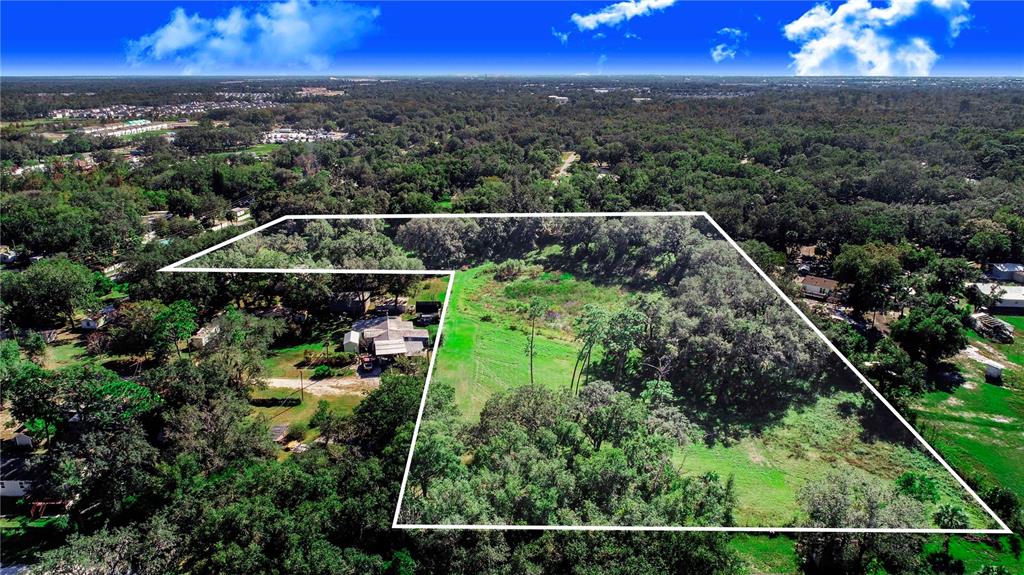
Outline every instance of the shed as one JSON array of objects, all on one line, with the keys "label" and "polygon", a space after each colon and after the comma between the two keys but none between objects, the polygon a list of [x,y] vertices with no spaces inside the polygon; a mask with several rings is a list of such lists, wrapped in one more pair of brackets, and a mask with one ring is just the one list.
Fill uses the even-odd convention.
[{"label": "shed", "polygon": [[415,305],[415,312],[418,314],[436,314],[440,312],[442,303],[439,301],[417,301]]},{"label": "shed", "polygon": [[83,317],[80,323],[81,330],[94,331],[106,324],[106,315],[98,314]]},{"label": "shed", "polygon": [[360,345],[361,335],[358,331],[350,331],[345,334],[343,342],[343,348],[345,352],[354,353],[358,353]]},{"label": "shed", "polygon": [[193,349],[200,349],[206,346],[210,341],[215,336],[220,332],[220,324],[211,324],[203,327],[194,335],[189,340],[189,346]]}]

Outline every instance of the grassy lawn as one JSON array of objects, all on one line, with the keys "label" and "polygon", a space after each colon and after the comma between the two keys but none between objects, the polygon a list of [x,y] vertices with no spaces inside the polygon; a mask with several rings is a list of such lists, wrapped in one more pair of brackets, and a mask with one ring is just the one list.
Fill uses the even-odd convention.
[{"label": "grassy lawn", "polygon": [[261,144],[258,144],[239,150],[211,153],[210,156],[219,157],[224,157],[242,153],[250,153],[258,155],[266,155],[281,147],[281,144],[275,143],[265,143]]},{"label": "grassy lawn", "polygon": [[[309,343],[304,343],[282,348],[274,348],[270,350],[271,355],[264,360],[265,372],[265,377],[276,378],[300,378],[300,367],[305,359],[305,351],[320,352],[324,351],[324,345],[322,341]],[[308,378],[313,371],[308,369],[301,375]]]},{"label": "grassy lawn", "polygon": [[48,369],[56,369],[66,367],[84,362],[90,357],[87,352],[85,344],[78,340],[57,345],[51,345],[47,346],[46,358],[44,366]]},{"label": "grassy lawn", "polygon": [[795,550],[795,542],[792,538],[780,536],[738,534],[729,541],[729,546],[740,558],[743,562],[743,573],[750,575],[759,574],[794,574],[799,573],[797,556]]},{"label": "grassy lawn", "polygon": [[[755,535],[740,534],[730,539],[729,546],[739,557],[744,564],[741,572],[749,575],[762,574],[795,575],[800,573],[796,551],[795,538],[783,536]],[[955,536],[951,538],[950,552],[953,557],[964,561],[966,574],[975,573],[984,566],[995,565],[1004,567],[1011,573],[1024,572],[1024,558],[1018,559],[1008,550],[1001,551],[983,542],[970,538]],[[925,545],[926,552],[936,552],[941,550],[944,538],[940,536],[932,536]]]},{"label": "grassy lawn", "polygon": [[[1024,573],[1024,556],[1017,558],[1008,550],[1001,551],[983,542],[971,538],[953,536],[950,542],[950,555],[965,562],[965,572],[969,574],[975,573],[983,567],[991,565],[1004,567],[1011,573]],[[930,539],[925,548],[927,552],[933,552],[940,551],[943,543],[943,537],[938,536]]]},{"label": "grassy lawn", "polygon": [[127,141],[133,141],[142,140],[153,137],[164,136],[168,133],[175,130],[170,129],[165,129],[161,130],[154,130],[135,134],[131,134],[120,136],[120,139]]},{"label": "grassy lawn", "polygon": [[[985,483],[1001,485],[1017,493],[1024,493],[1024,390],[986,383],[982,366],[978,362],[959,356],[955,361],[966,382],[951,392],[937,391],[924,395],[915,406],[918,428],[951,465],[962,473],[978,478]],[[1009,368],[1004,374],[1005,380],[1008,373],[1024,371],[1024,316],[998,316],[1016,327],[1016,341],[1011,344],[1000,344],[984,339],[972,331],[967,331],[970,343],[983,349],[995,350],[1004,357]]]},{"label": "grassy lawn", "polygon": [[[332,410],[342,413],[351,413],[364,397],[362,394],[318,396],[306,393],[299,404],[291,406],[284,405],[270,406],[252,406],[252,414],[257,417],[266,417],[269,426],[281,424],[307,423],[316,411],[318,402],[322,400],[327,401]],[[277,388],[267,388],[253,393],[253,399],[277,399],[296,398],[300,397],[298,390]],[[313,440],[318,434],[315,430],[310,430],[304,440]]]},{"label": "grassy lawn", "polygon": [[433,380],[450,383],[454,386],[457,406],[468,421],[476,420],[486,401],[494,392],[530,382],[529,363],[524,350],[528,340],[528,325],[519,308],[525,293],[543,297],[551,310],[536,342],[537,354],[534,360],[534,377],[537,384],[552,388],[567,386],[576,359],[577,345],[572,341],[571,328],[573,313],[588,302],[612,304],[621,300],[621,292],[614,288],[600,287],[559,274],[546,274],[534,279],[525,279],[504,283],[495,282],[489,265],[456,274],[444,329],[444,342],[439,351]]},{"label": "grassy lawn", "polygon": [[737,499],[736,519],[739,525],[782,525],[792,520],[801,521],[797,494],[803,485],[826,477],[829,471],[837,467],[849,467],[878,483],[891,485],[903,472],[913,471],[931,476],[940,488],[941,503],[950,502],[962,507],[971,516],[973,527],[988,526],[988,518],[980,507],[966,499],[967,493],[926,453],[890,441],[870,441],[861,437],[861,427],[855,416],[847,416],[847,407],[864,401],[860,394],[843,392],[819,400],[816,404],[800,411],[792,410],[780,425],[759,436],[748,437],[730,446],[692,445],[681,451],[676,460],[689,475],[717,472],[721,477],[734,477]]},{"label": "grassy lawn", "polygon": [[410,307],[418,301],[443,301],[447,287],[447,277],[432,277],[424,280],[415,286],[409,298]]},{"label": "grassy lawn", "polygon": [[[714,471],[724,478],[733,476],[737,492],[737,522],[741,525],[782,525],[802,521],[797,495],[803,484],[825,478],[831,469],[848,467],[872,481],[891,486],[903,472],[913,471],[931,476],[940,487],[940,502],[927,511],[929,518],[936,506],[950,501],[967,511],[974,527],[988,527],[990,519],[944,469],[925,452],[892,440],[866,437],[856,412],[866,400],[862,394],[848,391],[821,398],[809,407],[789,412],[780,424],[759,435],[748,437],[731,445],[693,445],[679,451],[675,461],[691,476]],[[567,386],[576,359],[577,345],[572,339],[572,322],[584,304],[595,303],[614,310],[627,295],[620,288],[594,285],[554,270],[508,282],[494,281],[491,263],[457,274],[433,378],[454,386],[456,404],[467,421],[476,421],[486,400],[496,392],[529,382],[529,365],[524,349],[528,339],[528,325],[521,307],[532,297],[542,297],[550,310],[538,337],[535,376],[536,383],[553,389]]]}]

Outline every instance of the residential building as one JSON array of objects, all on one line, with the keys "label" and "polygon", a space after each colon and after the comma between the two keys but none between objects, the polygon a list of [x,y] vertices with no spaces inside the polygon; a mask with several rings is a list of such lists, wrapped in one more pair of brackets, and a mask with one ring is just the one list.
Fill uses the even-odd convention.
[{"label": "residential building", "polygon": [[328,304],[328,310],[332,313],[343,313],[355,317],[360,317],[368,312],[370,305],[370,299],[372,294],[369,292],[340,292],[334,294],[331,300]]},{"label": "residential building", "polygon": [[801,284],[804,295],[811,297],[825,299],[832,295],[838,286],[838,282],[831,279],[808,275],[801,278]]},{"label": "residential building", "polygon": [[189,340],[189,347],[192,349],[203,349],[220,331],[220,324],[208,324],[199,329]]},{"label": "residential building", "polygon": [[0,497],[23,497],[31,491],[33,481],[27,465],[28,461],[27,457],[4,453],[4,457],[0,459]]},{"label": "residential building", "polygon": [[992,263],[988,273],[989,278],[999,281],[1011,281],[1019,283],[1024,283],[1024,264],[1018,263]]},{"label": "residential building", "polygon": [[989,310],[1016,311],[1024,311],[1024,286],[1018,285],[1001,285],[994,283],[978,283],[974,284],[967,284],[985,296],[990,296],[994,294],[998,296]]},{"label": "residential building", "polygon": [[353,331],[361,332],[361,338],[371,346],[375,355],[385,357],[399,355],[413,356],[422,352],[429,346],[430,333],[425,329],[416,328],[413,323],[393,316],[382,316],[362,321],[353,326]]}]

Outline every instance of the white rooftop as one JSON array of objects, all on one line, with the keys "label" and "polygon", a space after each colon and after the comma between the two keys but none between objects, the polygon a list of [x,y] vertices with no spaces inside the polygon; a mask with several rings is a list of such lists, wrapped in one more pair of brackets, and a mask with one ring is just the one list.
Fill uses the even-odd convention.
[{"label": "white rooftop", "polygon": [[989,283],[977,283],[972,285],[981,293],[986,296],[991,294],[998,287],[1003,293],[1001,300],[1006,301],[1024,301],[1024,285],[1013,285]]}]

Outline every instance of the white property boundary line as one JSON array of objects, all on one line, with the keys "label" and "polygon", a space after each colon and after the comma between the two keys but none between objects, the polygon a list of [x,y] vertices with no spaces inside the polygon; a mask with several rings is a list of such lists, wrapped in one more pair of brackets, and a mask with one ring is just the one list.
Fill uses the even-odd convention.
[{"label": "white property boundary line", "polygon": [[420,214],[286,215],[164,267],[159,272],[243,273],[443,275],[449,278],[435,342],[440,342],[456,272],[452,270],[395,270],[315,268],[303,269],[187,267],[182,265],[286,221],[302,220],[474,219],[497,218],[639,217],[703,217],[758,274],[826,345],[893,414],[943,467],[999,525],[999,529],[830,528],[794,527],[630,526],[605,525],[593,526],[571,525],[558,526],[540,525],[493,525],[403,524],[398,522],[437,353],[431,354],[426,378],[391,528],[402,529],[530,530],[593,531],[699,531],[791,533],[823,532],[834,533],[1001,534],[1012,534],[1011,530],[961,477],[885,398],[854,365],[774,282],[740,247],[708,213],[703,211],[677,211],[673,212],[591,212],[545,213],[446,214]]}]

